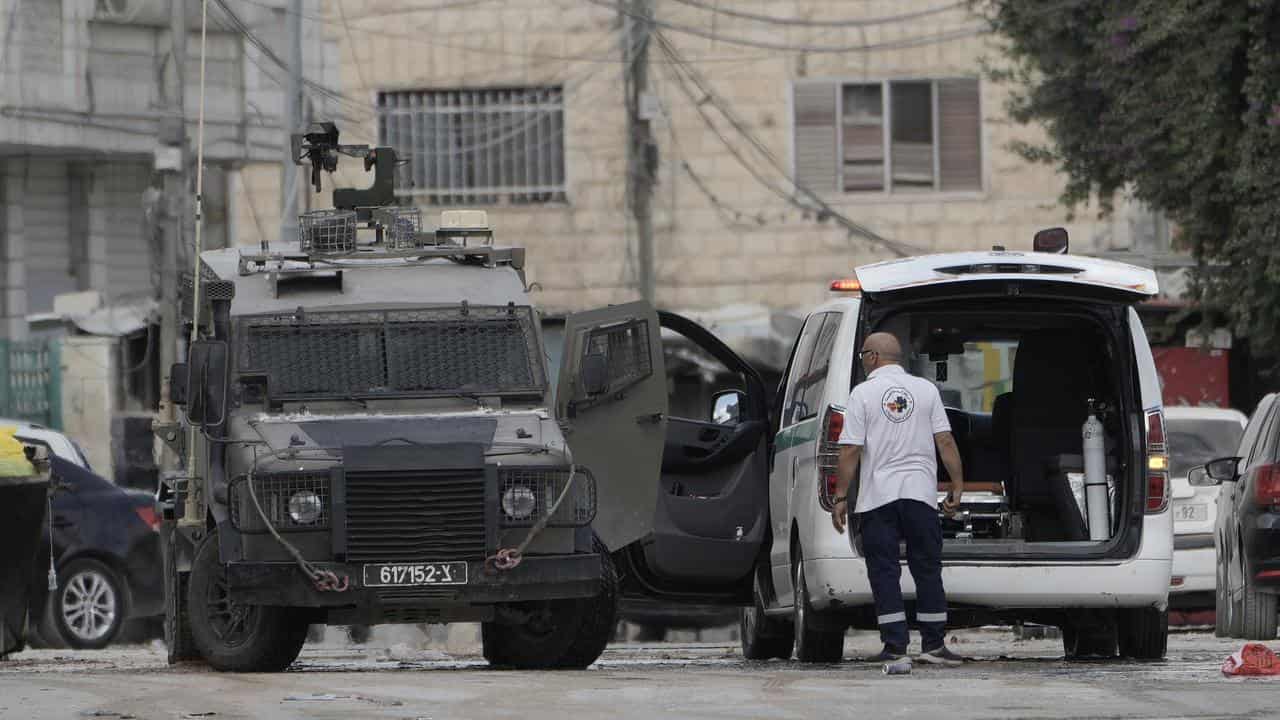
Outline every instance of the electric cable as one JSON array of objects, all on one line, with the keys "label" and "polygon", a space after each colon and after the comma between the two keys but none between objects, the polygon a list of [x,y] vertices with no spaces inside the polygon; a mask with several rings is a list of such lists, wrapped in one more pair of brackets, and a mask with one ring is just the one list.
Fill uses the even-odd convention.
[{"label": "electric cable", "polygon": [[716,14],[764,23],[779,25],[832,28],[865,27],[898,23],[913,20],[967,7],[969,4],[968,0],[963,0],[907,13],[861,19],[816,20],[808,18],[776,16],[757,14],[720,6],[701,0],[674,0],[678,3],[697,8]]},{"label": "electric cable", "polygon": [[846,53],[904,49],[951,42],[956,40],[988,34],[992,30],[986,25],[958,28],[933,34],[916,36],[878,43],[847,45],[825,45],[821,46],[794,44],[729,36],[695,27],[654,18],[648,18],[610,0],[585,0],[591,4],[611,9],[641,22],[672,31],[730,44],[779,51],[815,53]]}]

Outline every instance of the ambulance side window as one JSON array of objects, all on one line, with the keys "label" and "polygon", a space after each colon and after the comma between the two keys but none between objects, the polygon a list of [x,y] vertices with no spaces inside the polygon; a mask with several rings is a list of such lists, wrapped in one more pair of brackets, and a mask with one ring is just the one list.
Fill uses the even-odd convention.
[{"label": "ambulance side window", "polygon": [[[817,313],[809,317],[801,332],[792,366],[783,407],[781,427],[785,428],[816,414],[817,409],[808,407],[805,403],[809,389],[812,384],[810,369],[815,353],[815,348],[822,333],[824,322],[830,313]],[[819,361],[825,365],[826,359]]]}]

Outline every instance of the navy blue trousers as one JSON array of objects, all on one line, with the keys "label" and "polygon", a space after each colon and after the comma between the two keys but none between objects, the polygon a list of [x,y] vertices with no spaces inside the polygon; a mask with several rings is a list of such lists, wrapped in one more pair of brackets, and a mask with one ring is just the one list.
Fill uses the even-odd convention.
[{"label": "navy blue trousers", "polygon": [[916,587],[916,622],[922,637],[923,650],[927,652],[943,646],[947,618],[945,593],[941,575],[942,531],[936,508],[915,500],[898,500],[859,515],[863,550],[882,639],[885,645],[899,651],[905,651],[909,642],[907,617],[901,589],[900,541],[905,541],[908,565]]}]

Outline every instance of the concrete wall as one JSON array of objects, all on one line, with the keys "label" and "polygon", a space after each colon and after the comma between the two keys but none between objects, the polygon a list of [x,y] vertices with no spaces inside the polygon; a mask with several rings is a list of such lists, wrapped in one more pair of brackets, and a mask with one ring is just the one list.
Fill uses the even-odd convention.
[{"label": "concrete wall", "polygon": [[118,344],[115,338],[89,337],[67,337],[62,340],[61,353],[63,431],[83,447],[95,471],[107,479],[113,477],[111,442],[111,419],[119,406],[118,367]]},{"label": "concrete wall", "polygon": [[[488,207],[501,239],[529,247],[529,278],[540,286],[540,302],[553,309],[578,309],[636,297],[635,234],[624,203],[625,137],[618,12],[579,0],[515,0],[419,10],[414,0],[330,0],[326,5],[344,92],[372,100],[380,89],[459,89],[552,84],[564,86],[568,202],[545,205]],[[805,306],[824,297],[826,284],[856,265],[890,257],[884,249],[806,213],[768,189],[734,157],[675,84],[671,65],[655,45],[650,52],[650,84],[663,109],[653,123],[661,158],[655,200],[658,303],[674,308],[709,308],[737,302],[760,302],[772,307]],[[1006,89],[982,80],[984,190],[969,194],[871,195],[828,194],[826,200],[849,217],[884,236],[931,252],[994,246],[1028,248],[1035,229],[1062,224],[1071,229],[1075,250],[1088,251],[1125,243],[1126,230],[1087,211],[1071,221],[1056,203],[1063,181],[1051,169],[1028,164],[1008,150],[1010,141],[1041,139],[1039,130],[1013,125],[1004,112]],[[714,124],[758,174],[783,187],[792,162],[791,87],[795,81],[827,78],[845,81],[909,78],[979,77],[979,58],[998,54],[997,44],[978,36],[908,48],[826,53],[749,48],[669,30],[665,34],[783,166],[780,172],[717,115]],[[960,10],[863,28],[778,27],[710,13],[675,2],[656,2],[658,19],[702,32],[796,46],[879,46],[978,26],[979,21]],[[869,3],[864,0],[775,0],[731,5],[736,9],[784,17],[835,18],[880,17],[939,7],[935,0]],[[376,122],[358,117],[341,125],[345,142],[375,142]],[[344,184],[368,184],[347,172]],[[699,189],[684,163],[704,182]],[[251,227],[238,216],[238,228]]]}]

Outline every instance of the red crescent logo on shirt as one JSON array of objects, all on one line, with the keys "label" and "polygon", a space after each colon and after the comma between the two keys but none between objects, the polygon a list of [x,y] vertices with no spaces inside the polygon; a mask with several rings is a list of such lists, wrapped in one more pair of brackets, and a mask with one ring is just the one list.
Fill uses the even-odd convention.
[{"label": "red crescent logo on shirt", "polygon": [[908,390],[899,386],[895,386],[888,389],[883,395],[881,405],[884,414],[891,422],[898,423],[906,421],[914,410],[915,404],[914,398]]}]

